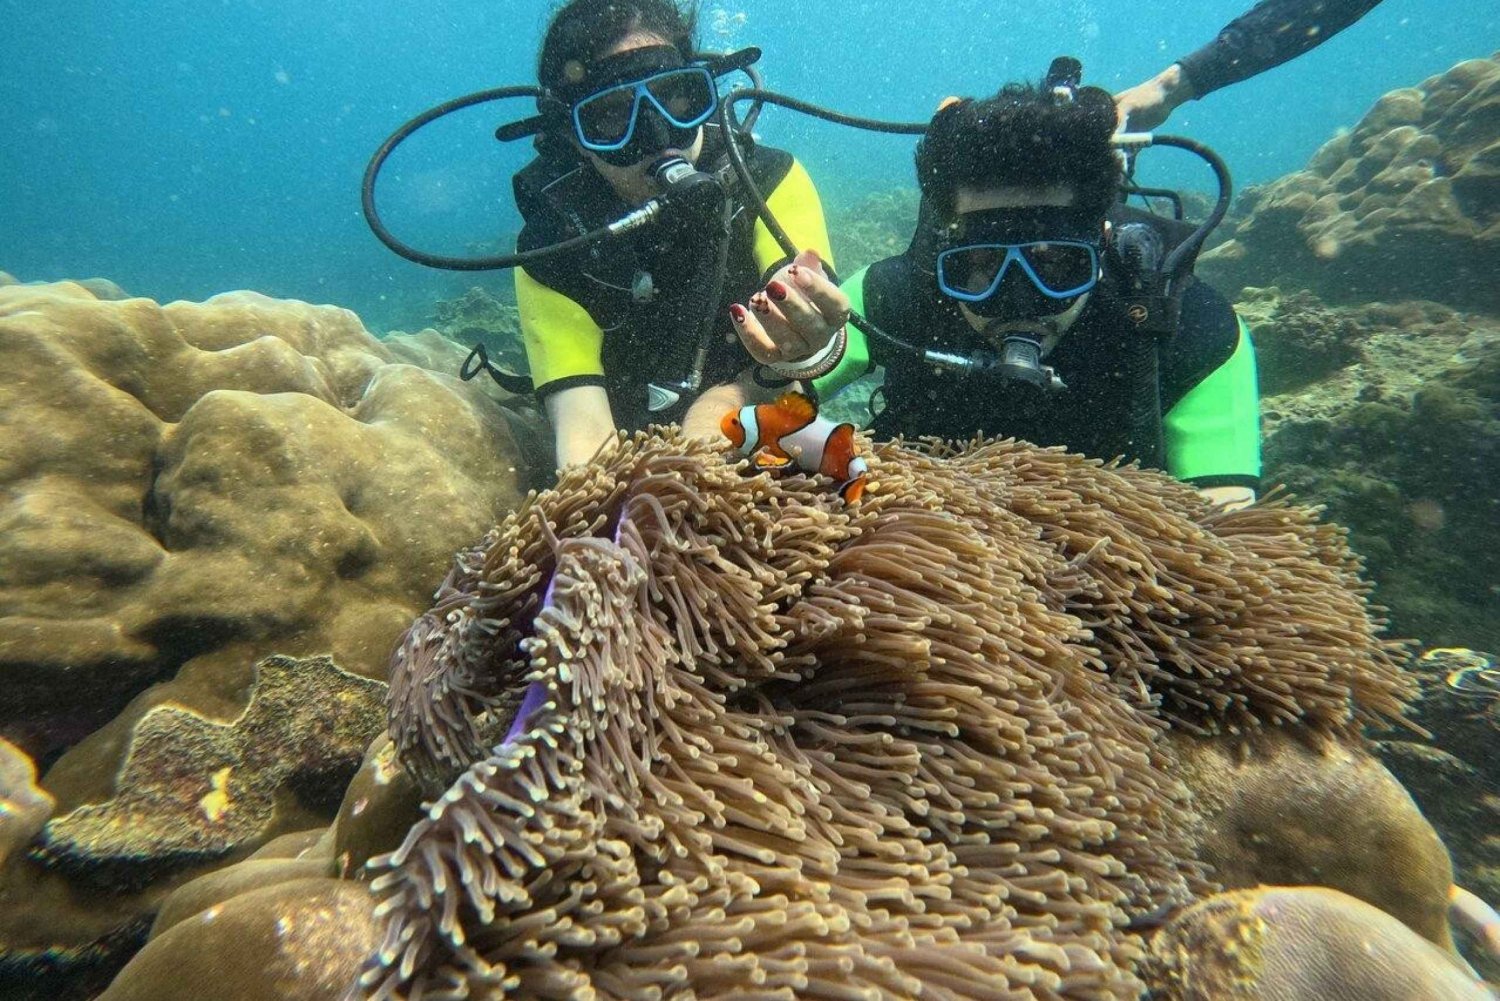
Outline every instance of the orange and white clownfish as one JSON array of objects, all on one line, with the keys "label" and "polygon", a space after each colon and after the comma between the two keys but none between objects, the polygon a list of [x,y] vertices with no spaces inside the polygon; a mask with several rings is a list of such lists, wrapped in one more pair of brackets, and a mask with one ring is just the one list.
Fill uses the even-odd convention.
[{"label": "orange and white clownfish", "polygon": [[722,433],[759,469],[782,469],[794,463],[804,472],[824,474],[840,481],[839,494],[847,503],[860,500],[868,479],[868,468],[864,459],[855,452],[854,426],[849,423],[836,423],[819,415],[816,406],[810,398],[800,392],[788,391],[772,403],[747,405],[725,414],[721,422]]}]

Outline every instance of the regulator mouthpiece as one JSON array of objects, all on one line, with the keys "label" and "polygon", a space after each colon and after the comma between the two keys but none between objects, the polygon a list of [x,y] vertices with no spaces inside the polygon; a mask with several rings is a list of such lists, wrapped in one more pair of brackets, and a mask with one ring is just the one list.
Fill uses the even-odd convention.
[{"label": "regulator mouthpiece", "polygon": [[1040,337],[1032,332],[1016,332],[1008,335],[1003,339],[998,369],[1006,379],[1033,386],[1050,393],[1065,389],[1065,384],[1052,367],[1041,364],[1042,346]]}]

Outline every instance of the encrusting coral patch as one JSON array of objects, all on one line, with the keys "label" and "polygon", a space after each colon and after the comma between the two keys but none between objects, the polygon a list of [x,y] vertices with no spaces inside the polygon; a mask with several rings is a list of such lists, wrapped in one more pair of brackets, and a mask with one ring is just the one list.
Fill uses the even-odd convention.
[{"label": "encrusting coral patch", "polygon": [[221,857],[246,844],[258,844],[271,835],[278,797],[309,798],[311,811],[329,813],[341,790],[326,779],[353,774],[366,746],[378,732],[384,685],[344,671],[326,657],[302,660],[274,655],[258,664],[249,704],[239,718],[219,722],[178,706],[159,704],[133,725],[112,796],[103,802],[86,804],[50,821],[40,850],[49,863],[78,871],[82,879],[110,884],[148,881],[175,867]]}]

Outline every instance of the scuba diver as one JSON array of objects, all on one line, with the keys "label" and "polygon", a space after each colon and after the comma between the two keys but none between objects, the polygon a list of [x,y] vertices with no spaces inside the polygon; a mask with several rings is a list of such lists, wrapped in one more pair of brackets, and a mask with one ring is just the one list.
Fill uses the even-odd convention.
[{"label": "scuba diver", "polygon": [[[700,54],[695,43],[695,16],[671,0],[572,0],[557,11],[547,28],[539,59],[537,157],[512,180],[523,223],[517,253],[552,247],[636,212],[655,217],[617,237],[542,257],[515,269],[515,289],[532,382],[553,427],[558,468],[586,461],[619,429],[678,421],[692,434],[715,434],[721,413],[766,393],[747,379],[750,365],[725,319],[725,305],[786,282],[789,257],[740,199],[735,176],[725,165],[724,137],[716,120],[719,77],[754,60],[757,50],[725,56]],[[820,201],[806,170],[787,152],[751,143],[747,130],[738,136],[750,174],[799,248],[809,249],[802,266],[822,272],[818,260],[832,260]]]},{"label": "scuba diver", "polygon": [[1201,98],[1213,91],[1254,76],[1298,56],[1325,42],[1377,6],[1380,0],[1263,0],[1220,30],[1212,41],[1151,78],[1116,95],[1118,124],[1121,129],[1150,130],[1164,123],[1173,111],[1186,101]]},{"label": "scuba diver", "polygon": [[[870,428],[877,437],[912,434],[966,439],[977,433],[1018,437],[1108,460],[1119,456],[1167,471],[1226,508],[1253,502],[1260,472],[1257,382],[1253,348],[1247,331],[1223,296],[1190,276],[1191,262],[1173,249],[1184,244],[1194,254],[1208,228],[1184,238],[1185,224],[1126,207],[1118,201],[1124,177],[1112,97],[1103,89],[1078,86],[1079,64],[1060,58],[1041,87],[1011,83],[989,99],[950,99],[934,116],[915,156],[922,203],[917,231],[906,252],[858,271],[837,288],[820,275],[799,268],[785,299],[759,293],[755,308],[731,310],[743,344],[757,360],[826,399],[879,364],[885,368],[884,405]],[[1176,290],[1169,304],[1138,294],[1163,259],[1180,261]],[[851,310],[883,336],[870,338],[855,324],[841,325]],[[1221,177],[1221,214],[1227,199],[1227,173]],[[808,332],[836,331],[819,339]]]}]

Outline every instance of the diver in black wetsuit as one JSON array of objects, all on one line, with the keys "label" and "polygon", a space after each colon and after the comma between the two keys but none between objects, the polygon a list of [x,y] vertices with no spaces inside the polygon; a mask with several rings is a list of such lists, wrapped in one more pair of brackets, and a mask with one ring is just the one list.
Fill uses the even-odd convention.
[{"label": "diver in black wetsuit", "polygon": [[1174,63],[1150,79],[1115,96],[1120,126],[1135,131],[1151,130],[1163,123],[1180,104],[1249,78],[1299,56],[1337,34],[1377,6],[1380,0],[1264,0],[1223,28],[1210,43]]},{"label": "diver in black wetsuit", "polygon": [[[878,366],[884,367],[883,406],[870,429],[875,436],[1013,436],[1107,460],[1120,457],[1169,472],[1218,505],[1235,508],[1253,501],[1260,471],[1258,396],[1253,343],[1227,301],[1207,285],[1188,277],[1171,335],[1163,338],[1141,326],[1145,316],[1133,313],[1132,294],[1145,257],[1161,258],[1176,226],[1118,205],[1123,166],[1114,143],[1115,110],[1111,94],[1055,74],[1060,58],[1041,87],[1015,83],[986,99],[950,99],[934,117],[917,149],[916,167],[923,198],[917,230],[907,251],[858,270],[835,289],[821,276],[794,270],[789,284],[731,312],[750,355],[826,399]],[[838,329],[852,309],[889,336],[875,338],[856,325]],[[808,356],[806,343],[822,344]]]}]

